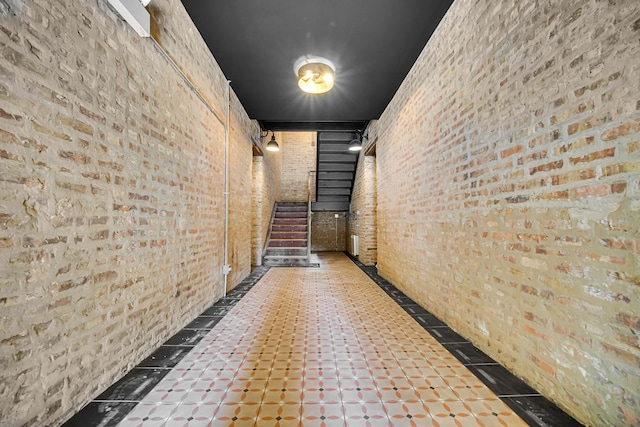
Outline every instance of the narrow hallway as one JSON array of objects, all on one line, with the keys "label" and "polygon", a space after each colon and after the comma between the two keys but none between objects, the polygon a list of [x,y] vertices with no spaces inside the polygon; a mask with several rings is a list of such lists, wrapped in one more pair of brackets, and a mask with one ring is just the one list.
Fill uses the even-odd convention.
[{"label": "narrow hallway", "polygon": [[[516,426],[537,425],[525,423],[505,402],[523,397],[541,398],[536,392],[514,379],[506,381],[515,391],[502,394],[503,401],[472,373],[473,368],[494,382],[489,368],[500,366],[480,352],[469,352],[471,345],[382,280],[377,284],[351,260],[341,253],[320,254],[320,268],[264,268],[220,302],[209,309],[134,370],[144,374],[144,382],[129,375],[97,398],[65,425],[115,425],[122,419],[120,426],[389,426]],[[541,415],[540,425],[579,425],[561,411],[551,407],[551,413]],[[202,338],[193,348],[179,343],[181,334],[185,343]],[[434,329],[441,342],[449,342],[449,350],[432,336]],[[448,350],[457,351],[469,369]],[[148,379],[155,377],[156,386],[150,390]]]}]

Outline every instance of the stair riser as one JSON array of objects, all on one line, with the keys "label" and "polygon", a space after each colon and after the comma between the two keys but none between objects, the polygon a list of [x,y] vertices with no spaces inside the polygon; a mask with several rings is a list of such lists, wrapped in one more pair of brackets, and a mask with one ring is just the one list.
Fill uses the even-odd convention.
[{"label": "stair riser", "polygon": [[275,240],[284,239],[291,239],[306,240],[307,238],[307,233],[306,231],[298,232],[280,232],[272,231],[270,238]]},{"label": "stair riser", "polygon": [[273,224],[276,225],[307,225],[307,221],[306,218],[274,218]]},{"label": "stair riser", "polygon": [[305,225],[273,225],[272,228],[272,235],[273,233],[282,232],[300,232],[307,233],[307,226]]},{"label": "stair riser", "polygon": [[268,248],[266,252],[266,256],[306,256],[307,252],[307,248],[295,249],[284,249],[272,248]]},{"label": "stair riser", "polygon": [[289,259],[279,260],[266,259],[262,262],[264,266],[275,267],[309,267],[315,265],[310,264],[306,259],[302,260],[293,260]]},{"label": "stair riser", "polygon": [[276,208],[276,212],[307,212],[308,210],[308,206],[304,205],[305,206],[279,206]]},{"label": "stair riser", "polygon": [[306,211],[304,212],[276,212],[275,217],[276,218],[307,218],[307,213]]},{"label": "stair riser", "polygon": [[[288,265],[299,263],[305,264],[307,253],[308,221],[307,217],[308,203],[285,202],[283,203],[278,203],[272,224],[270,238],[263,262],[263,265],[279,266]],[[302,259],[292,260],[282,257],[298,257]]]},{"label": "stair riser", "polygon": [[270,239],[268,248],[273,248],[284,247],[288,248],[299,247],[304,247],[308,246],[306,240],[271,240]]}]

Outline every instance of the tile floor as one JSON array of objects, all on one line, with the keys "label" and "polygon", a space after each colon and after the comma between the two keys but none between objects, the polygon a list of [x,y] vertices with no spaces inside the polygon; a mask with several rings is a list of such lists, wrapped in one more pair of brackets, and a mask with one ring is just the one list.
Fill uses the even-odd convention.
[{"label": "tile floor", "polygon": [[363,266],[340,253],[320,254],[320,268],[259,268],[224,299],[214,305],[71,419],[65,426],[265,426],[508,426],[576,426],[580,425],[533,390],[377,275],[374,268]]}]

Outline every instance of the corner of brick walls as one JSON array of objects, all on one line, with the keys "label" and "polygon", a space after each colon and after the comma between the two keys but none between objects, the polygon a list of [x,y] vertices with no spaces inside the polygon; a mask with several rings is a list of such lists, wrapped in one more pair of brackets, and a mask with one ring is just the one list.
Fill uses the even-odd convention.
[{"label": "corner of brick walls", "polygon": [[[104,389],[222,294],[224,129],[175,72],[150,39],[139,38],[105,1],[36,0],[1,3],[0,78],[0,201],[0,260],[4,267],[0,273],[0,419],[11,425],[57,425]],[[152,5],[160,42],[224,119],[226,111],[227,83],[179,0],[156,0]],[[250,269],[250,220],[242,216],[250,207],[251,137],[256,131],[234,96],[232,100],[231,159],[232,213],[230,246],[232,266],[231,287]]]},{"label": "corner of brick walls", "polygon": [[640,158],[640,3],[633,1],[603,2],[569,2],[533,1],[505,2],[456,0],[377,124],[377,182],[378,266],[381,274],[586,425],[640,425],[639,365],[640,305],[639,290]]},{"label": "corner of brick walls", "polygon": [[[229,263],[231,267],[231,272],[228,278],[227,291],[234,287],[251,272],[253,231],[252,224],[252,207],[255,202],[257,195],[253,193],[253,146],[252,137],[257,138],[260,130],[257,122],[250,120],[236,95],[232,92],[230,136],[229,149],[229,166],[230,184],[229,207]],[[277,177],[269,174],[264,181],[263,186]]]},{"label": "corner of brick walls", "polygon": [[[252,265],[262,265],[262,255],[267,236],[269,231],[271,218],[275,204],[280,199],[280,195],[282,171],[282,156],[281,151],[275,152],[268,151],[262,146],[263,156],[253,156],[253,185],[252,222]],[[276,139],[282,142],[282,137],[280,133],[276,132]],[[263,144],[267,142],[263,140]]]},{"label": "corner of brick walls", "polygon": [[317,134],[314,132],[281,132],[282,167],[281,186],[281,201],[304,202],[308,201],[308,185],[309,173],[316,170],[316,156],[317,149],[316,142]]},{"label": "corner of brick walls", "polygon": [[[351,208],[348,219],[347,245],[349,252],[353,254],[353,244],[351,240],[351,235],[357,235],[359,239],[357,259],[365,265],[373,265],[377,260],[377,247],[376,206],[377,202],[376,179],[376,158],[372,155],[363,155],[374,141],[373,137],[365,141],[365,145],[358,159],[355,181],[352,192]],[[370,128],[374,127],[372,122]]]}]

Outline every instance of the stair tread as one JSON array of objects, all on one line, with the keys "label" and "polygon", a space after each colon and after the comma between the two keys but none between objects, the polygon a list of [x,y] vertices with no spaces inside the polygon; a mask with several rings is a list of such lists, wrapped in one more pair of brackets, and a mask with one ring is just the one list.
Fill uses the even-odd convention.
[{"label": "stair tread", "polygon": [[263,256],[263,261],[270,262],[274,265],[299,264],[306,264],[308,259],[308,246],[309,242],[308,235],[309,225],[308,206],[308,202],[278,202],[274,214],[270,227],[271,234]]},{"label": "stair tread", "polygon": [[307,232],[305,231],[298,231],[294,230],[286,231],[280,231],[276,230],[275,229],[274,234],[280,234],[293,235],[302,236],[305,238],[306,238]]},{"label": "stair tread", "polygon": [[307,240],[306,236],[303,236],[299,237],[271,237],[271,239],[269,240],[276,241],[305,241]]},{"label": "stair tread", "polygon": [[306,251],[307,246],[293,246],[289,247],[285,246],[279,247],[281,246],[268,246],[267,249],[284,250],[295,250]]},{"label": "stair tread", "polygon": [[272,246],[268,246],[267,249],[282,250],[306,250],[307,247],[305,246],[293,246],[289,247],[285,246],[280,247]]},{"label": "stair tread", "polygon": [[275,215],[274,220],[306,220],[307,218],[306,214],[305,216],[294,217],[290,216],[276,216]]},{"label": "stair tread", "polygon": [[308,257],[305,255],[292,255],[288,256],[278,255],[265,255],[264,259],[305,259]]}]

